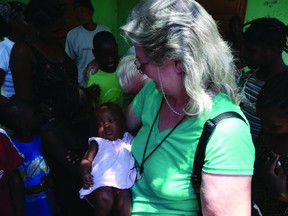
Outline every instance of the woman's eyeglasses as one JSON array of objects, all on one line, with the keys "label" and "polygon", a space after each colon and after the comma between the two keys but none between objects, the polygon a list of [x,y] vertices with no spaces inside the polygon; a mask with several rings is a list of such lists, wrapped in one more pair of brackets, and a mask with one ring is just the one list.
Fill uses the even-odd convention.
[{"label": "woman's eyeglasses", "polygon": [[150,61],[149,61],[145,63],[140,63],[138,59],[136,58],[134,62],[135,65],[137,70],[142,74],[143,74],[143,70],[148,63],[150,63]]}]

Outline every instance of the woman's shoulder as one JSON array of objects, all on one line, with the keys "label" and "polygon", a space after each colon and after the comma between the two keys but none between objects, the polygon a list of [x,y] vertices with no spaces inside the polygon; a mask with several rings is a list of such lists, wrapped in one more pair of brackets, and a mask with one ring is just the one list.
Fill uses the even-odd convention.
[{"label": "woman's shoulder", "polygon": [[13,47],[12,49],[12,53],[18,55],[16,54],[21,55],[28,57],[26,56],[28,55],[32,55],[32,53],[33,53],[31,48],[27,43],[23,42],[16,42]]}]

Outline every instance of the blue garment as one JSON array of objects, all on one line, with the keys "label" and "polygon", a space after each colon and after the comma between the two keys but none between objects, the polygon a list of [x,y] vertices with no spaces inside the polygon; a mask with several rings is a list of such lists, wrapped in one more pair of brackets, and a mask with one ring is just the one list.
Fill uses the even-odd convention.
[{"label": "blue garment", "polygon": [[[25,157],[24,163],[18,168],[20,172],[24,182],[25,188],[38,185],[41,183],[42,178],[49,174],[49,168],[45,161],[43,157],[42,145],[40,136],[36,135],[33,141],[25,143],[14,140],[13,141],[15,145],[19,150]],[[25,216],[52,216],[53,214],[51,199],[51,195],[49,191],[45,191],[37,194],[25,195]]]}]

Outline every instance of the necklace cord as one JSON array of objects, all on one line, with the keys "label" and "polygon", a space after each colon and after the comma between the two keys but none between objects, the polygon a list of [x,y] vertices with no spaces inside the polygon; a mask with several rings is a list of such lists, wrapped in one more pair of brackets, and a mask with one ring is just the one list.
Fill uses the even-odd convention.
[{"label": "necklace cord", "polygon": [[154,120],[149,132],[146,142],[143,155],[142,157],[142,161],[140,167],[140,174],[141,176],[144,170],[144,164],[149,157],[158,149],[167,138],[178,126],[184,120],[185,116],[185,114],[177,123],[169,132],[155,148],[146,156],[145,158],[147,149],[151,134],[156,122],[156,120],[158,117],[160,113],[161,108],[163,103],[163,99],[160,106],[160,107]]},{"label": "necklace cord", "polygon": [[163,86],[162,81],[159,70],[159,68],[157,68],[158,78],[160,83],[160,87],[164,98],[167,104],[171,111],[177,115],[181,116],[185,116],[185,113],[180,113],[178,112],[173,108],[172,107],[168,101],[165,94]]}]

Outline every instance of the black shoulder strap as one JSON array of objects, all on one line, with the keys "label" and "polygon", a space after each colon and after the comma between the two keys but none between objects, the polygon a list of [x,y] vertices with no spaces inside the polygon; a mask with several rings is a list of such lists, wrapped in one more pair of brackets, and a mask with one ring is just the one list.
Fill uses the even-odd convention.
[{"label": "black shoulder strap", "polygon": [[[206,147],[210,136],[218,123],[222,120],[228,118],[238,118],[246,122],[242,116],[236,112],[227,112],[220,114],[213,119],[209,119],[205,122],[203,130],[200,138],[199,141],[195,155],[193,169],[191,179],[194,190],[197,196],[199,206],[201,212],[200,187],[201,185],[201,178],[202,169],[204,164],[205,154]],[[200,211],[199,215],[203,215]]]}]

